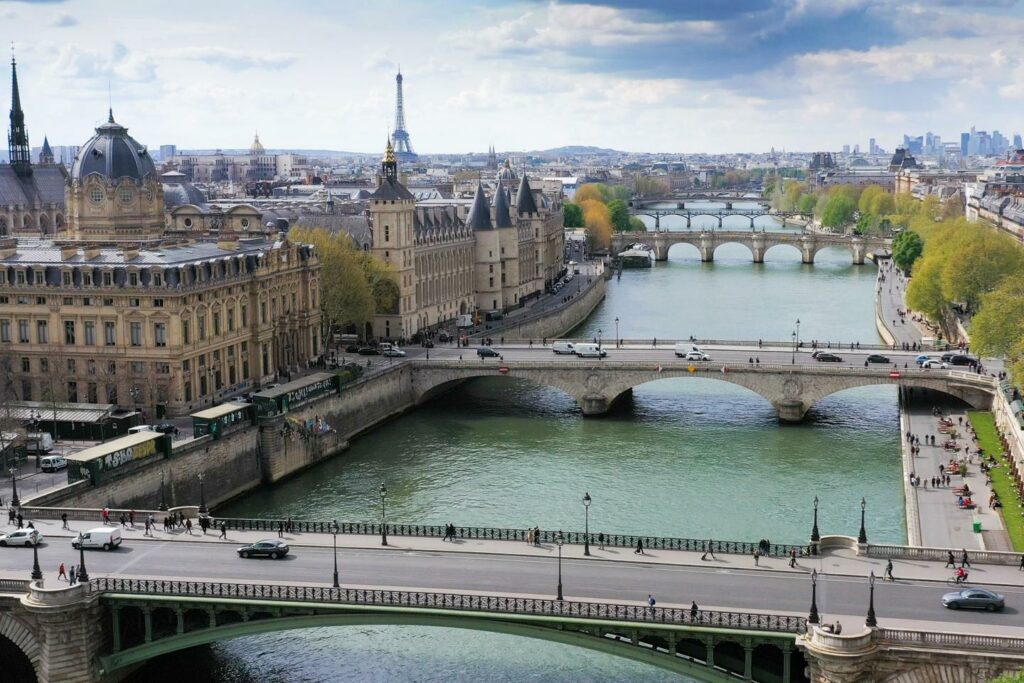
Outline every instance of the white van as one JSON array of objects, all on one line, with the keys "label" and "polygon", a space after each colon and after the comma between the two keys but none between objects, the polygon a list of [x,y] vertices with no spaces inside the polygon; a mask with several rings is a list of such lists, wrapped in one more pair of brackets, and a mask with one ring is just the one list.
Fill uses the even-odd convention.
[{"label": "white van", "polygon": [[37,433],[26,433],[26,451],[29,453],[49,453],[53,448],[54,443],[52,436],[48,433],[41,432]]},{"label": "white van", "polygon": [[129,428],[128,433],[133,434],[156,431],[155,426],[151,425],[137,425]]},{"label": "white van", "polygon": [[575,353],[575,346],[572,342],[562,341],[557,341],[552,344],[552,349],[555,354],[563,355],[568,354],[570,355]]},{"label": "white van", "polygon": [[43,472],[54,472],[66,468],[68,464],[66,459],[62,456],[56,455],[58,456],[47,456],[40,459],[40,466]]},{"label": "white van", "polygon": [[601,358],[607,356],[607,352],[596,343],[579,343],[575,345],[574,350],[575,354],[579,357],[592,357]]},{"label": "white van", "polygon": [[80,545],[86,549],[95,548],[101,548],[104,550],[111,550],[118,547],[122,543],[121,529],[117,527],[99,527],[84,532],[79,536],[72,539],[72,545],[74,549],[78,549]]},{"label": "white van", "polygon": [[674,353],[677,358],[686,358],[689,360],[710,360],[710,356],[698,346],[690,342],[683,342],[674,344]]}]

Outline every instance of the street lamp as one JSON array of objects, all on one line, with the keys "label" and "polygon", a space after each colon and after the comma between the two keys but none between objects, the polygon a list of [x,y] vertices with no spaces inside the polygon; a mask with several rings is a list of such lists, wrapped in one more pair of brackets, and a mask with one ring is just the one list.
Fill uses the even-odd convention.
[{"label": "street lamp", "polygon": [[583,503],[585,510],[585,535],[584,556],[590,556],[589,535],[589,510],[592,500],[589,492],[586,492],[583,498]]},{"label": "street lamp", "polygon": [[602,335],[602,331],[600,328],[597,332],[597,339],[598,351],[602,350],[601,349]]},{"label": "street lamp", "polygon": [[813,501],[814,519],[810,539],[812,546],[811,550],[813,554],[817,554],[817,545],[820,540],[820,535],[818,525],[818,512],[819,500],[816,495]]},{"label": "street lamp", "polygon": [[795,331],[791,332],[792,341],[791,364],[795,366],[795,361],[796,343],[797,335]]},{"label": "street lamp", "polygon": [[330,525],[330,529],[333,539],[334,562],[333,581],[333,588],[340,588],[337,555],[337,535],[339,531],[339,525],[335,519]]},{"label": "street lamp", "polygon": [[620,321],[617,316],[614,321],[616,326],[616,348],[619,348],[620,346],[619,323]]},{"label": "street lamp", "polygon": [[33,568],[31,574],[32,580],[42,580],[43,576],[39,562],[38,553],[38,535],[36,542],[33,542]]},{"label": "street lamp", "polygon": [[560,529],[555,536],[555,541],[558,548],[558,574],[557,595],[556,599],[560,601],[564,600],[562,580],[562,547],[564,543],[564,537],[562,532]]},{"label": "street lamp", "polygon": [[874,603],[873,599],[875,582],[876,578],[872,569],[869,578],[869,604],[865,624],[871,628],[877,627],[877,621],[874,608]]},{"label": "street lamp", "polygon": [[863,496],[860,504],[861,510],[861,521],[858,539],[858,543],[863,544],[867,544],[867,537],[865,525],[865,514],[866,502]]},{"label": "street lamp", "polygon": [[816,624],[820,623],[820,618],[816,602],[816,593],[817,573],[816,569],[812,569],[811,577],[812,587],[812,596],[810,610],[807,623]]},{"label": "street lamp", "polygon": [[80,531],[78,538],[79,543],[80,559],[79,569],[77,574],[78,582],[89,582],[89,576],[87,572],[84,557],[84,544],[82,535]]},{"label": "street lamp", "polygon": [[382,546],[388,546],[387,538],[386,521],[385,500],[387,493],[386,485],[382,482],[379,490],[381,502],[381,540]]},{"label": "street lamp", "polygon": [[161,470],[161,485],[160,489],[161,495],[161,500],[160,504],[158,508],[159,511],[167,511],[167,506],[165,496],[165,473]]},{"label": "street lamp", "polygon": [[801,322],[798,317],[796,321],[796,337],[797,345],[799,346],[800,339],[800,335],[799,330]]},{"label": "street lamp", "polygon": [[199,481],[200,489],[200,505],[198,509],[199,514],[205,515],[209,512],[205,503],[204,486],[204,474],[201,472],[196,475]]},{"label": "street lamp", "polygon": [[10,468],[10,472],[12,480],[12,491],[11,504],[14,508],[20,506],[20,501],[17,493],[16,484],[16,474],[17,470],[13,466]]}]

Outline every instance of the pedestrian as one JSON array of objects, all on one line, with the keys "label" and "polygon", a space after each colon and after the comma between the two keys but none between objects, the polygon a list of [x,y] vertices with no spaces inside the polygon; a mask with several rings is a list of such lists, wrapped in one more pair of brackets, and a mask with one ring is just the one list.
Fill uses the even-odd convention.
[{"label": "pedestrian", "polygon": [[956,562],[953,552],[950,549],[947,553],[947,562],[944,568],[951,568],[949,567],[955,568]]},{"label": "pedestrian", "polygon": [[792,548],[790,552],[790,560],[789,564],[790,568],[795,568],[797,565],[797,552],[795,548]]},{"label": "pedestrian", "polygon": [[971,566],[966,549],[962,549],[961,564],[961,569],[965,566]]},{"label": "pedestrian", "polygon": [[541,546],[541,532],[538,526],[534,526],[534,546]]},{"label": "pedestrian", "polygon": [[278,526],[278,536],[279,538],[283,538],[284,532],[284,523],[283,521],[279,521]]},{"label": "pedestrian", "polygon": [[[603,532],[598,534],[599,550],[605,550],[605,536]],[[1024,556],[1022,556],[1022,568],[1024,568]]]},{"label": "pedestrian", "polygon": [[648,604],[649,608],[653,614],[656,603],[656,601],[653,595],[649,594],[648,597]]},{"label": "pedestrian", "polygon": [[20,529],[24,528],[23,520],[23,516],[20,511],[19,511],[16,516],[17,524],[17,528]]},{"label": "pedestrian", "polygon": [[104,507],[101,512],[104,526],[105,525],[109,524],[109,515],[110,515],[108,507]]},{"label": "pedestrian", "polygon": [[222,521],[220,525],[220,532],[219,539],[227,540],[227,527],[226,522]]},{"label": "pedestrian", "polygon": [[528,545],[533,545],[533,529],[529,527],[526,531],[525,539]]},{"label": "pedestrian", "polygon": [[65,565],[62,561],[59,566],[58,575],[58,580],[63,580],[67,581],[68,579],[65,568]]},{"label": "pedestrian", "polygon": [[192,523],[190,518],[187,518],[185,524],[186,532],[190,535],[192,535]]},{"label": "pedestrian", "polygon": [[150,522],[149,518],[145,518],[145,525],[144,536],[150,536],[152,535],[150,529],[151,529]]},{"label": "pedestrian", "polygon": [[200,516],[198,522],[204,536],[206,535],[209,525],[209,521],[207,517]]},{"label": "pedestrian", "polygon": [[127,517],[126,515],[123,511],[120,515],[120,522],[122,526],[122,528],[127,528]]},{"label": "pedestrian", "polygon": [[8,508],[8,512],[9,524],[14,525],[16,517],[16,512],[13,506]]},{"label": "pedestrian", "polygon": [[1024,571],[1024,554],[1022,554],[1020,562],[1019,571]]},{"label": "pedestrian", "polygon": [[714,551],[714,544],[713,539],[708,539],[707,544],[707,549],[706,554],[710,555],[712,559],[717,561]]},{"label": "pedestrian", "polygon": [[62,513],[61,517],[62,523],[62,529],[69,529],[69,527],[67,521],[67,513],[65,512],[66,513]]},{"label": "pedestrian", "polygon": [[130,510],[128,517],[129,522],[130,526],[134,529],[134,522],[135,512],[134,510]]},{"label": "pedestrian", "polygon": [[69,585],[75,585],[77,582],[77,576],[76,565],[71,565],[68,576]]},{"label": "pedestrian", "polygon": [[645,555],[642,539],[638,537],[637,542],[636,548],[633,554]]},{"label": "pedestrian", "polygon": [[891,559],[889,559],[885,568],[884,574],[884,578],[894,582],[893,569],[893,565]]},{"label": "pedestrian", "polygon": [[699,609],[696,602],[692,601],[690,609],[690,613],[691,621],[697,621]]},{"label": "pedestrian", "polygon": [[755,566],[755,567],[759,566],[759,560],[761,555],[761,551],[759,549],[755,549],[752,554]]}]

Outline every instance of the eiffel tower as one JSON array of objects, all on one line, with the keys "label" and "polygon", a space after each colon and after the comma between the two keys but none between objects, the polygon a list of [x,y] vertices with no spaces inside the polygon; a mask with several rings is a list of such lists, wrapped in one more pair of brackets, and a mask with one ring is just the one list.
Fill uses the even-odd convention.
[{"label": "eiffel tower", "polygon": [[399,162],[414,162],[419,159],[412,148],[409,135],[406,129],[403,98],[403,77],[400,71],[396,74],[396,109],[394,130],[392,134],[392,140],[396,157]]}]

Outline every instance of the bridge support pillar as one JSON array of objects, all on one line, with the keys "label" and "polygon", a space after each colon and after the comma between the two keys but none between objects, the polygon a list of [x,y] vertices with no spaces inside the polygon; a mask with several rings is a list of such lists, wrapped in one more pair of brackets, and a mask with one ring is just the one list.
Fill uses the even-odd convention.
[{"label": "bridge support pillar", "polygon": [[748,681],[753,681],[753,657],[754,645],[748,640],[744,645],[744,679]]},{"label": "bridge support pillar", "polygon": [[713,262],[714,256],[715,244],[711,238],[702,234],[700,240],[699,247],[702,262]]},{"label": "bridge support pillar", "polygon": [[[751,249],[753,256],[753,263],[763,263],[766,250],[766,239],[763,233],[757,233],[752,237],[751,244]],[[753,228],[753,219],[751,222]]]},{"label": "bridge support pillar", "polygon": [[577,400],[585,416],[596,416],[606,414],[610,407],[610,400],[603,396],[587,396]]},{"label": "bridge support pillar", "polygon": [[809,626],[811,632],[797,639],[797,646],[804,650],[811,683],[859,683],[874,679],[873,665],[878,649],[872,641],[872,630],[866,630],[861,634],[849,636],[831,637],[815,626]]},{"label": "bridge support pillar", "polygon": [[855,237],[852,241],[852,245],[853,261],[854,265],[864,265],[867,250],[866,246],[862,238]]},{"label": "bridge support pillar", "polygon": [[104,635],[102,612],[97,594],[92,593],[90,584],[79,584],[69,587],[45,589],[41,581],[33,583],[28,594],[21,598],[21,605],[36,621],[40,627],[38,677],[39,683],[99,683],[102,673],[95,664],[103,643]]},{"label": "bridge support pillar", "polygon": [[802,401],[791,399],[786,399],[774,402],[773,404],[777,411],[779,422],[797,423],[801,422],[805,417],[807,410]]}]

